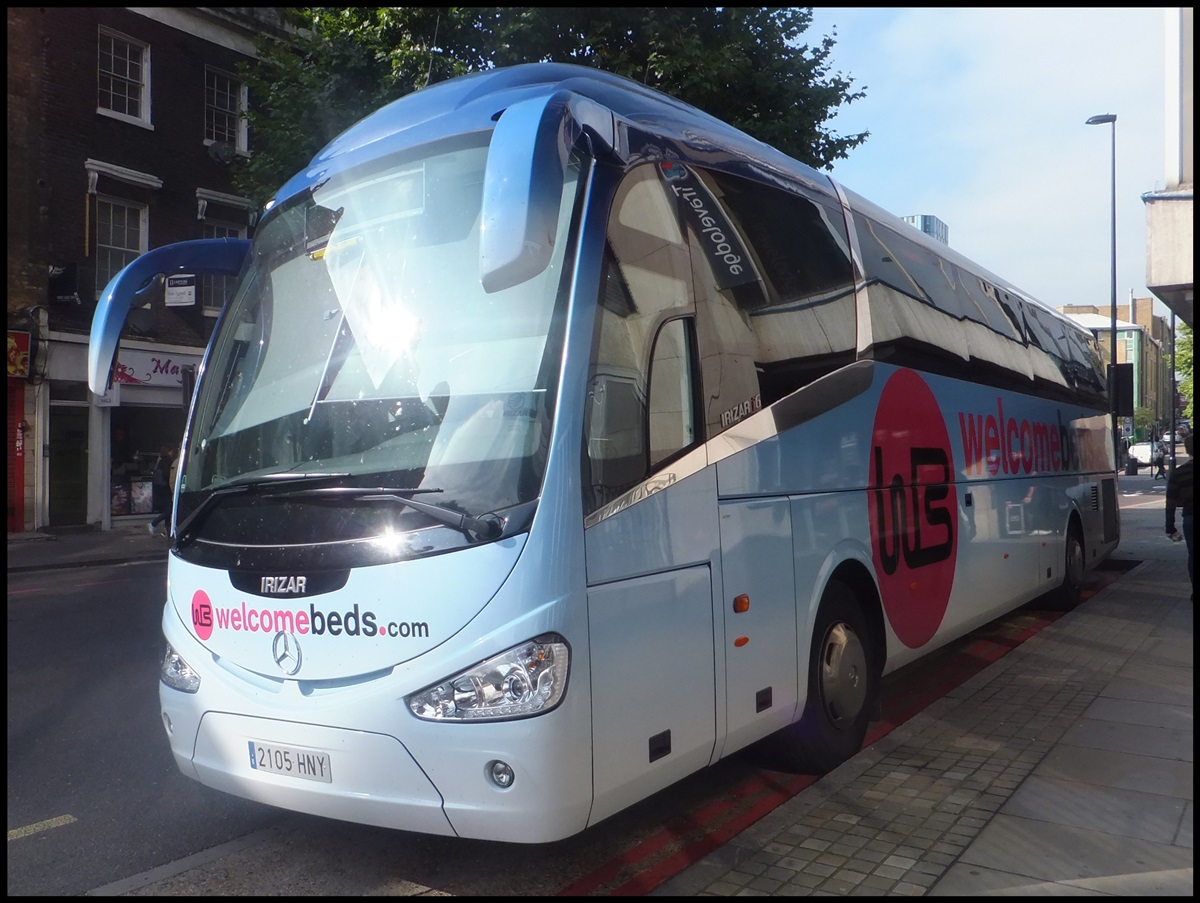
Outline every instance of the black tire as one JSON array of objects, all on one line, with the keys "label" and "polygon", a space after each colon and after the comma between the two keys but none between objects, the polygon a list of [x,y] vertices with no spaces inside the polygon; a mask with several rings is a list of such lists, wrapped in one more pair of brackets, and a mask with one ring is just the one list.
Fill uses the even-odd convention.
[{"label": "black tire", "polygon": [[1085,551],[1081,531],[1075,523],[1071,523],[1068,529],[1064,552],[1064,572],[1062,581],[1059,586],[1051,595],[1052,606],[1054,610],[1070,611],[1078,605],[1081,600],[1081,594],[1086,566]]},{"label": "black tire", "polygon": [[779,733],[776,748],[787,768],[803,773],[824,774],[856,755],[861,749],[871,715],[877,701],[879,677],[875,653],[876,640],[853,590],[835,579],[827,587],[818,610],[813,632],[809,663],[807,700],[802,718]]}]

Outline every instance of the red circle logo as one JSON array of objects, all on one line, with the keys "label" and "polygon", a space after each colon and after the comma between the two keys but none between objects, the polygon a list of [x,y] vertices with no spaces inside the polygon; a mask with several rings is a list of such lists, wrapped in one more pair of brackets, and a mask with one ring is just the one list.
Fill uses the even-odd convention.
[{"label": "red circle logo", "polygon": [[911,370],[898,370],[888,380],[878,401],[871,445],[868,502],[873,557],[886,615],[898,638],[908,647],[917,648],[930,640],[943,620],[953,583],[957,549],[957,509],[952,452],[943,416],[930,388],[920,376]]},{"label": "red circle logo", "polygon": [[194,631],[200,640],[208,640],[213,632],[213,609],[209,598],[203,590],[198,590],[194,593],[191,605],[191,613]]}]

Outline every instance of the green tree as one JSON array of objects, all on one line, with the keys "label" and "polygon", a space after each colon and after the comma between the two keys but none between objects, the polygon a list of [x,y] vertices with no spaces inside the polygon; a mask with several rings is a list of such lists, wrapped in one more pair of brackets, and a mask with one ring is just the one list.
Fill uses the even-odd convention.
[{"label": "green tree", "polygon": [[396,8],[352,8],[285,8],[280,11],[294,31],[291,41],[260,40],[258,61],[238,67],[251,95],[247,115],[251,136],[252,156],[235,160],[234,183],[241,192],[263,203],[288,179],[303,168],[321,148],[365,114],[426,85],[484,67],[487,61],[475,42],[481,32],[481,10],[412,7]]},{"label": "green tree", "polygon": [[742,129],[753,136],[816,168],[828,167],[866,139],[868,132],[841,137],[824,126],[840,107],[866,95],[864,91],[851,91],[852,79],[830,70],[835,37],[825,36],[815,45],[801,41],[812,20],[811,9],[805,8],[529,8],[503,11],[495,18],[493,62],[498,66],[540,61],[576,63],[620,74],[672,95]]},{"label": "green tree", "polygon": [[1140,406],[1135,408],[1134,417],[1134,434],[1137,439],[1151,438],[1151,431],[1155,423],[1153,419],[1151,410],[1147,407]]},{"label": "green tree", "polygon": [[250,89],[251,158],[236,160],[233,180],[241,192],[263,202],[340,132],[374,109],[428,84],[486,68],[539,61],[576,63],[624,75],[684,100],[815,167],[827,167],[867,139],[867,132],[841,137],[825,125],[841,106],[865,96],[863,90],[851,91],[852,79],[831,71],[832,35],[810,44],[801,41],[813,18],[806,8],[355,8],[286,8],[286,16],[296,30],[293,42],[262,41],[259,61],[240,70]]},{"label": "green tree", "polygon": [[1182,415],[1192,422],[1193,429],[1195,428],[1194,407],[1194,383],[1193,330],[1180,321],[1176,329],[1174,370],[1180,377],[1177,387],[1179,394],[1183,396],[1185,404]]}]

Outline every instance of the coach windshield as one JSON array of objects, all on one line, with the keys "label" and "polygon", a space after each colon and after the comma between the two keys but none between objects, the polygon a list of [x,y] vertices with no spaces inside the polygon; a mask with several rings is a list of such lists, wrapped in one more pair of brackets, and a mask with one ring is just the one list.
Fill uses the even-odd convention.
[{"label": "coach windshield", "polygon": [[[348,505],[355,487],[413,490],[445,509],[477,516],[530,501],[539,493],[561,348],[560,284],[579,167],[568,167],[551,263],[538,276],[491,294],[481,288],[479,258],[481,197],[488,147],[479,143],[440,149],[325,182],[271,214],[259,229],[250,266],[224,316],[200,382],[180,488],[180,518],[221,487],[318,477],[335,481]],[[205,517],[222,540],[256,544],[293,541],[287,518],[235,518],[236,502],[225,517]],[[402,517],[426,525],[429,517],[406,506]]]}]

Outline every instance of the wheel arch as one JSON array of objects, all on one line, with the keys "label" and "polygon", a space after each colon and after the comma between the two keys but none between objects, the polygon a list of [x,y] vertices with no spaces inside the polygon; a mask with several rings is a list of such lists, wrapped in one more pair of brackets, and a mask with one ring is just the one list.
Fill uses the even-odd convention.
[{"label": "wheel arch", "polygon": [[1084,545],[1086,552],[1086,533],[1083,528],[1083,521],[1077,505],[1073,504],[1069,507],[1064,534],[1064,540],[1073,530],[1078,533],[1081,541]]},{"label": "wheel arch", "polygon": [[847,559],[838,564],[829,575],[826,585],[835,580],[841,582],[849,588],[857,600],[866,618],[872,634],[872,665],[877,676],[881,675],[886,657],[886,632],[880,596],[873,577],[863,563],[855,559]]}]

